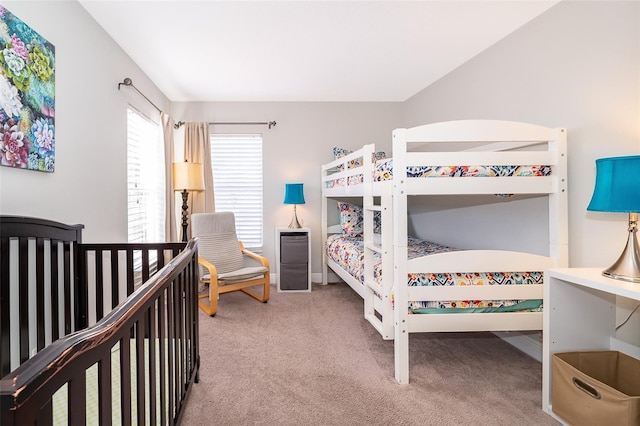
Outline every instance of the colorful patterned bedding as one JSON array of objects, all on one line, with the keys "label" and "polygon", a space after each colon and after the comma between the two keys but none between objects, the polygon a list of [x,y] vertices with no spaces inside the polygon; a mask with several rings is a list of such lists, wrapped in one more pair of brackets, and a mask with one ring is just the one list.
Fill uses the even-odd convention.
[{"label": "colorful patterned bedding", "polygon": [[[518,166],[513,166],[505,165],[501,166],[481,165],[465,165],[461,166],[407,166],[407,176],[411,178],[457,177],[532,177],[549,176],[552,172],[551,166],[542,165]],[[374,181],[378,182],[392,180],[393,176],[393,159],[376,160],[374,175]],[[361,184],[363,181],[363,175],[359,174],[345,178],[341,178],[326,182],[327,188],[331,188]]]},{"label": "colorful patterned bedding", "polygon": [[[407,176],[413,178],[437,177],[532,177],[547,176],[551,174],[551,166],[545,166],[534,165],[526,166],[515,166],[505,165],[501,166],[481,165],[464,165],[460,166],[407,166]],[[374,181],[378,181],[391,180],[393,175],[393,159],[376,161]]]},{"label": "colorful patterned bedding", "polygon": [[[543,276],[542,272],[500,272],[486,273],[471,272],[467,273],[413,273],[408,275],[408,286],[485,285],[543,284]],[[411,313],[480,312],[542,311],[542,300],[458,300],[456,301],[410,301],[408,309]],[[355,235],[333,234],[327,240],[325,246],[328,255],[332,260],[340,265],[352,276],[364,284],[364,261],[363,240],[361,235]],[[408,258],[412,259],[428,255],[452,251],[457,249],[421,240],[408,236]],[[374,253],[374,279],[378,284],[382,275],[381,257],[379,253]]]}]

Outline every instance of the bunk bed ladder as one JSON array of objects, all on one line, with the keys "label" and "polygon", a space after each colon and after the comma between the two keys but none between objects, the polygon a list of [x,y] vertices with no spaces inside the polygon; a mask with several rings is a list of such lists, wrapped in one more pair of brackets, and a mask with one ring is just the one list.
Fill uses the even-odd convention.
[{"label": "bunk bed ladder", "polygon": [[328,171],[323,167],[321,171],[322,196],[321,211],[321,232],[322,230],[321,239],[322,245],[321,249],[322,259],[321,266],[322,264],[322,282],[321,280],[322,285],[328,285],[328,273],[327,258],[325,246],[325,242],[327,241],[328,235],[327,229],[328,225],[328,218],[327,199],[325,194],[326,190],[326,182]]},{"label": "bunk bed ladder", "polygon": [[[383,192],[374,198],[373,187],[373,175],[375,164],[373,145],[369,145],[364,148],[363,157],[364,188],[363,195],[364,261],[364,316],[381,335],[386,341],[394,338],[393,315],[391,292],[392,274],[382,275],[382,285],[377,283],[374,274],[374,259],[376,255],[382,256],[382,270],[392,271],[393,266],[392,233],[392,220],[390,204],[392,199],[390,190]],[[376,244],[374,237],[375,233],[380,233],[380,239],[387,239]],[[379,187],[390,188],[390,186],[380,184]],[[380,229],[375,229],[378,222]]]},{"label": "bunk bed ladder", "polygon": [[[385,319],[382,313],[376,311],[376,302],[379,307],[383,300],[383,295],[375,281],[373,264],[376,253],[382,254],[381,247],[374,244],[373,237],[373,230],[369,229],[370,238],[367,238],[367,227],[372,228],[372,226],[365,225],[364,257],[364,316],[381,335],[385,339],[393,339],[393,334],[385,334],[383,319]],[[381,212],[380,206],[372,205],[367,205],[365,199],[363,208],[364,222],[373,221],[374,212]]]}]

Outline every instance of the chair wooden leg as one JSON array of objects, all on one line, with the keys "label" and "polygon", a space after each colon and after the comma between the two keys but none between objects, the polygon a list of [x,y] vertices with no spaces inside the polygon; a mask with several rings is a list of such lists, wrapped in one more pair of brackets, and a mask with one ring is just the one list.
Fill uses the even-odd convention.
[{"label": "chair wooden leg", "polygon": [[[270,295],[270,288],[269,277],[265,275],[263,284],[262,285],[263,289],[262,291],[262,295],[257,294],[256,292],[252,291],[247,288],[241,288],[240,291],[265,304],[269,299]],[[261,284],[256,284],[259,285]]]},{"label": "chair wooden leg", "polygon": [[264,301],[262,302],[266,302],[269,300],[270,294],[270,274],[268,273],[266,274],[265,275],[265,279],[263,287],[263,291]]},{"label": "chair wooden leg", "polygon": [[250,296],[258,301],[265,303],[268,301],[268,297],[264,298],[266,297],[263,295],[262,296],[246,288],[242,288],[244,289],[240,289],[240,291]]},{"label": "chair wooden leg", "polygon": [[[253,286],[257,287],[262,285],[262,295],[250,290],[246,287],[241,287],[241,285],[247,285],[242,283],[238,284],[231,284],[220,287],[218,283],[210,283],[208,294],[203,294],[199,295],[199,307],[210,316],[216,316],[218,305],[219,292],[226,293],[238,290],[250,296],[260,302],[265,303],[269,300],[270,294],[270,289],[269,274],[267,273],[261,283],[259,279]],[[209,299],[208,303],[203,299]]]},{"label": "chair wooden leg", "polygon": [[212,282],[210,283],[209,292],[209,304],[211,308],[210,310],[211,310],[210,316],[214,316],[217,312],[219,295],[219,285],[217,281],[216,282]]},{"label": "chair wooden leg", "polygon": [[215,316],[215,313],[213,313],[212,314],[210,304],[203,300],[204,299],[208,299],[208,295],[200,295],[199,298],[198,304],[201,310],[203,310],[207,315],[211,316]]},{"label": "chair wooden leg", "polygon": [[[217,282],[215,283],[209,283],[209,290],[208,294],[199,295],[199,307],[206,313],[210,316],[215,316],[217,312],[218,304],[218,290],[219,286]],[[208,298],[209,302],[207,303],[203,300]]]}]

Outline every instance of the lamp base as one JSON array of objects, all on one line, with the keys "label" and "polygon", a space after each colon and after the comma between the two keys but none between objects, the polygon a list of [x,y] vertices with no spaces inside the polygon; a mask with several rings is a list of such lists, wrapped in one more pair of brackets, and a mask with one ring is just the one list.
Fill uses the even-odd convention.
[{"label": "lamp base", "polygon": [[302,227],[298,220],[296,212],[296,205],[294,205],[293,215],[291,223],[288,226],[289,229],[297,229],[302,228]]},{"label": "lamp base", "polygon": [[188,234],[187,236],[188,230],[188,191],[183,189],[182,194],[182,202],[183,200],[182,209],[182,223],[181,221],[182,229],[182,241],[187,243],[188,239]]},{"label": "lamp base", "polygon": [[616,262],[610,267],[602,272],[602,275],[609,278],[640,284],[640,246],[636,238],[637,229],[638,213],[630,213],[629,220],[628,238],[627,243],[622,253]]}]

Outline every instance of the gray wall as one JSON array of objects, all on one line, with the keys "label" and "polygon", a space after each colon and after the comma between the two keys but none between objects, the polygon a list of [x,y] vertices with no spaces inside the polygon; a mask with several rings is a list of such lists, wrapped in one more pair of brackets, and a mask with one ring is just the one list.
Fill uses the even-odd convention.
[{"label": "gray wall", "polygon": [[0,214],[9,214],[42,217],[67,223],[85,223],[84,239],[88,242],[127,240],[127,108],[128,102],[149,116],[158,117],[158,112],[127,87],[119,91],[116,86],[126,77],[132,78],[135,85],[161,108],[170,108],[169,101],[124,52],[95,22],[76,1],[49,2],[4,1],[4,6],[55,46],[56,62],[56,106],[55,129],[56,171],[51,173],[0,167]]},{"label": "gray wall", "polygon": [[[607,266],[614,262],[626,241],[626,216],[621,214],[587,213],[586,208],[592,194],[595,175],[595,158],[640,153],[640,2],[590,1],[563,1],[413,97],[403,105],[404,127],[455,119],[485,118],[524,121],[552,127],[566,127],[568,132],[569,158],[569,230],[571,266]],[[477,219],[464,209],[454,209],[437,214],[423,213],[412,217],[417,231],[433,233],[439,238],[452,229],[464,229],[463,237],[472,244],[482,239],[505,239],[510,245],[524,241],[538,251],[543,247],[538,236],[544,232],[545,219],[538,201],[527,201],[518,206],[517,213],[506,222],[498,221],[495,206],[482,207],[482,219]],[[497,226],[477,227],[477,220]],[[428,225],[433,222],[438,223],[438,228]]]}]

